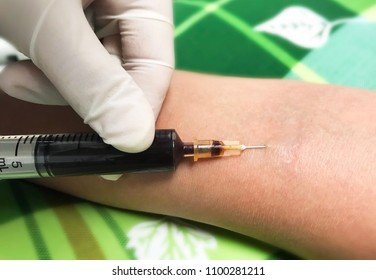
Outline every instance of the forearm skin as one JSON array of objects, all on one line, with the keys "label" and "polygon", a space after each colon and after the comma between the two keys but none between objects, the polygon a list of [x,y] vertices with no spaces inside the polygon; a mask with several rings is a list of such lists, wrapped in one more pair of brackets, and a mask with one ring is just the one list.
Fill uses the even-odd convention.
[{"label": "forearm skin", "polygon": [[[349,258],[376,259],[376,109],[376,93],[348,88],[288,81],[227,78],[176,71],[173,81],[157,123],[158,128],[175,128],[183,140],[188,141],[196,138],[240,140],[244,144],[265,144],[269,147],[265,150],[245,151],[240,157],[206,160],[193,163],[188,159],[181,163],[175,173],[141,174],[127,174],[114,183],[97,177],[63,178],[38,180],[39,183],[90,200],[117,207],[176,216],[211,224],[245,234],[282,248],[305,258]],[[88,130],[68,109],[65,114],[71,117],[71,122],[59,124],[55,130],[62,131]],[[14,123],[10,131],[18,126]]]}]

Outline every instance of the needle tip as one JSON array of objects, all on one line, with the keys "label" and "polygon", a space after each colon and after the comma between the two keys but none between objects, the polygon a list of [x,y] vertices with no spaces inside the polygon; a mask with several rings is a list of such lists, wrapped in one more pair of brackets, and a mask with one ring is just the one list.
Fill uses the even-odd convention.
[{"label": "needle tip", "polygon": [[251,145],[253,146],[249,145],[242,145],[242,150],[249,149],[265,149],[268,147],[265,145],[259,145],[255,146]]}]

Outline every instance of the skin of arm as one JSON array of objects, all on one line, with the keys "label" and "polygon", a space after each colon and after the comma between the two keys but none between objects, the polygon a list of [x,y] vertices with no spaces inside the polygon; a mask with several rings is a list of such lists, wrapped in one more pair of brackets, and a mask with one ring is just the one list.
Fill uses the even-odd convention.
[{"label": "skin of arm", "polygon": [[[157,123],[157,128],[175,128],[184,141],[195,139],[239,140],[244,144],[255,145],[266,144],[268,149],[246,151],[239,157],[204,160],[194,163],[187,159],[182,162],[175,173],[125,174],[117,182],[107,181],[97,176],[56,178],[37,180],[39,184],[96,202],[117,207],[180,217],[214,225],[247,235],[282,248],[304,258],[323,259],[376,259],[376,93],[352,88],[287,81],[221,77],[183,72],[176,72]],[[12,121],[2,127],[1,134],[47,133],[88,131],[77,116],[67,108],[29,104],[13,99],[2,94],[2,119],[8,118],[15,109],[20,109]]]}]

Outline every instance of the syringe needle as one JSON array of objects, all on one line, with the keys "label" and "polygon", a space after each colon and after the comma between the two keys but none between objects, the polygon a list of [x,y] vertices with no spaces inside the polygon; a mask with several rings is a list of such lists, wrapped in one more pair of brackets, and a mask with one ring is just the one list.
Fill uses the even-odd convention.
[{"label": "syringe needle", "polygon": [[195,162],[199,159],[208,158],[220,157],[235,156],[239,156],[244,150],[249,149],[264,149],[268,147],[265,145],[245,145],[241,144],[237,141],[221,140],[222,141],[214,140],[195,140],[192,142],[188,142],[184,143],[184,157],[193,157]]},{"label": "syringe needle", "polygon": [[241,150],[252,149],[264,149],[268,147],[264,145],[262,145],[254,146],[250,145],[241,145]]}]

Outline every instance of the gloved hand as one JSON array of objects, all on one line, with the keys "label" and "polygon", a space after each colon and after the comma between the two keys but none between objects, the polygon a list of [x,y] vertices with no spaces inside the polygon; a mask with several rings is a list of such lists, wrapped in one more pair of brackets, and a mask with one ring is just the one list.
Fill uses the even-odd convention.
[{"label": "gloved hand", "polygon": [[[23,100],[45,104],[69,104],[103,139],[107,143],[125,152],[137,152],[146,149],[152,142],[155,129],[154,125],[168,88],[174,64],[173,45],[172,7],[171,0],[37,0],[30,1],[17,0],[0,0],[0,35],[12,43],[31,60],[8,65],[0,75],[0,88],[10,95]],[[92,21],[95,32],[84,12],[88,6],[92,13]]]}]

